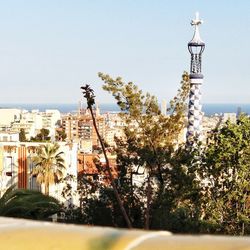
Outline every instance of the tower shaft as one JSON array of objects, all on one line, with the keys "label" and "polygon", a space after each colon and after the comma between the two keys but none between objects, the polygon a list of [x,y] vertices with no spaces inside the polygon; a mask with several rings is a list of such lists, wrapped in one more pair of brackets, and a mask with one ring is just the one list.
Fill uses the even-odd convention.
[{"label": "tower shaft", "polygon": [[192,78],[192,75],[190,75],[190,88],[189,99],[188,112],[188,116],[187,137],[187,142],[190,146],[194,141],[201,141],[202,139],[202,118],[201,91],[201,87],[203,80],[203,78]]},{"label": "tower shaft", "polygon": [[199,18],[198,12],[196,15],[196,19],[191,21],[191,25],[195,26],[194,34],[192,40],[188,44],[188,48],[191,55],[190,74],[190,91],[189,96],[188,115],[188,119],[187,132],[186,137],[187,145],[191,145],[202,140],[202,117],[201,92],[201,86],[203,82],[203,76],[201,72],[202,54],[205,47],[205,43],[201,40],[199,32],[199,25],[203,22]]}]

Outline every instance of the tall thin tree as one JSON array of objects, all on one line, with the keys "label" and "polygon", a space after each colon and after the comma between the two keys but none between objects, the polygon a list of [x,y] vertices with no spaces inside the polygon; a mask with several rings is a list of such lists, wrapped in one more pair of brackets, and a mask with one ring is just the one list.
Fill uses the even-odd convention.
[{"label": "tall thin tree", "polygon": [[95,103],[95,99],[93,88],[92,90],[88,84],[85,85],[80,88],[83,90],[83,96],[86,98],[87,102],[87,106],[90,111],[93,122],[94,127],[101,145],[102,150],[105,158],[106,164],[106,169],[108,173],[110,183],[111,183],[113,190],[123,216],[127,224],[128,228],[132,228],[131,220],[130,219],[125,209],[121,198],[118,191],[113,174],[112,173],[110,165],[106,152],[105,146],[102,138],[98,130],[95,118],[93,111],[93,108],[92,108]]}]

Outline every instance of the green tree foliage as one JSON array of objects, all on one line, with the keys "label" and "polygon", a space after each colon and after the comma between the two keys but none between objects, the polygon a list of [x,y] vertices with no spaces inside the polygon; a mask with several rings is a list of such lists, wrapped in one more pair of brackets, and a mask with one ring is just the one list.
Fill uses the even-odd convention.
[{"label": "green tree foliage", "polygon": [[170,102],[169,112],[169,116],[165,116],[161,114],[157,99],[148,93],[144,94],[136,85],[131,82],[125,84],[120,77],[114,79],[107,75],[100,73],[98,74],[104,82],[103,89],[112,94],[116,100],[118,105],[123,113],[121,114],[126,123],[125,131],[126,140],[119,142],[127,145],[118,145],[123,146],[123,150],[128,151],[124,154],[130,157],[129,161],[134,160],[136,166],[140,165],[145,167],[149,171],[151,176],[156,175],[161,184],[164,185],[164,168],[166,165],[166,154],[171,155],[179,140],[180,133],[183,129],[185,125],[184,120],[185,116],[186,104],[185,102],[189,92],[189,76],[185,71],[182,77],[181,87],[176,97]]},{"label": "green tree foliage", "polygon": [[[118,175],[115,181],[117,189],[133,227],[155,229],[169,230],[176,233],[219,233],[237,235],[249,234],[250,202],[250,118],[242,115],[235,124],[228,122],[224,126],[213,131],[205,144],[194,144],[191,148],[179,143],[179,139],[185,125],[186,107],[186,101],[189,91],[189,78],[187,73],[183,74],[180,90],[170,103],[167,116],[161,114],[158,104],[157,99],[149,94],[144,94],[134,83],[124,83],[120,77],[114,79],[107,75],[100,73],[99,75],[104,82],[103,88],[114,96],[121,111],[121,116],[126,123],[123,138],[116,138],[116,144],[115,153],[117,157]],[[81,213],[84,222],[88,224],[123,227],[126,225],[120,211],[112,189],[109,185],[103,187],[98,179],[92,181],[82,177]],[[141,176],[140,184],[134,180]],[[101,170],[98,175],[102,175]]]},{"label": "green tree foliage", "polygon": [[[148,93],[144,94],[136,85],[131,82],[125,84],[120,77],[114,79],[107,75],[100,73],[99,75],[104,82],[103,88],[114,96],[121,111],[121,115],[126,124],[124,131],[124,138],[117,138],[117,146],[116,150],[119,173],[117,180],[118,191],[122,198],[123,204],[134,227],[139,227],[150,228],[152,224],[154,211],[153,210],[154,206],[160,198],[160,194],[165,194],[166,187],[170,186],[171,159],[179,140],[179,136],[185,125],[186,100],[189,90],[189,76],[185,71],[182,77],[181,86],[176,97],[170,103],[169,111],[169,116],[164,116],[161,112],[156,98]],[[90,200],[85,203],[85,208],[90,207],[94,204],[98,204],[100,209],[109,209],[107,213],[111,215],[113,225],[122,227],[125,225],[120,213],[117,209],[118,205],[114,198],[114,194],[108,186],[98,190],[101,195],[93,199],[90,205]],[[135,183],[135,177],[141,175],[146,176],[139,185]],[[96,223],[94,216],[92,223]],[[106,218],[111,218],[107,215]]]},{"label": "green tree foliage", "polygon": [[65,141],[65,140],[67,136],[64,130],[56,130],[56,136],[55,137],[57,141]]},{"label": "green tree foliage", "polygon": [[26,142],[27,140],[25,130],[22,128],[21,127],[19,134],[19,138],[20,142]]},{"label": "green tree foliage", "polygon": [[[141,219],[134,223],[138,225],[144,224],[144,228],[150,228],[150,223],[154,220],[153,215],[153,206],[160,194],[162,194],[166,191],[166,187],[170,185],[170,163],[175,149],[179,141],[179,137],[185,125],[186,100],[189,92],[189,76],[185,71],[182,77],[181,86],[177,94],[170,103],[169,112],[168,116],[162,115],[156,98],[148,93],[144,94],[138,87],[131,82],[125,84],[120,77],[114,79],[107,75],[100,73],[99,75],[104,82],[103,88],[114,96],[118,105],[123,113],[121,113],[122,117],[126,123],[125,131],[125,139],[117,140],[117,161],[120,172],[119,178],[125,199],[132,218]],[[139,186],[134,184],[134,178],[142,173],[147,176]],[[133,211],[138,211],[138,208],[142,206],[141,217],[138,217],[138,212],[134,216]],[[145,204],[140,201],[143,199],[147,200]]]},{"label": "green tree foliage", "polygon": [[62,156],[63,152],[59,151],[59,145],[57,144],[47,144],[41,146],[37,154],[33,159],[35,166],[33,170],[33,175],[36,175],[38,184],[44,184],[45,188],[45,194],[49,196],[49,188],[50,184],[54,184],[60,182],[63,176],[63,173],[65,169],[64,160]]},{"label": "green tree foliage", "polygon": [[46,142],[50,140],[49,133],[51,132],[47,129],[43,128],[40,130],[40,134],[39,132],[35,137],[31,137],[31,141],[42,142]]},{"label": "green tree foliage", "polygon": [[204,219],[215,225],[217,232],[229,234],[234,234],[238,235],[250,234],[250,206],[249,202],[250,198],[250,118],[246,116],[242,115],[235,124],[228,121],[225,126],[218,130],[213,132],[206,147],[203,164],[203,177],[208,184],[204,190],[204,196],[207,197],[206,203],[206,207],[204,215]]},{"label": "green tree foliage", "polygon": [[44,220],[48,219],[51,215],[58,213],[62,211],[62,207],[56,199],[52,197],[44,195],[40,192],[32,190],[16,189],[12,186],[6,191],[0,199],[0,216],[14,217],[23,218],[33,219]]}]

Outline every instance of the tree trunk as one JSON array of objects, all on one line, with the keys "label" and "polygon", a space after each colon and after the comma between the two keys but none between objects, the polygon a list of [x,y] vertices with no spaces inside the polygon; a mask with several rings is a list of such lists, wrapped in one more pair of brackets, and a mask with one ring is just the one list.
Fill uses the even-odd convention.
[{"label": "tree trunk", "polygon": [[108,172],[109,178],[114,191],[114,193],[118,203],[123,216],[127,224],[128,228],[132,228],[132,225],[127,213],[124,207],[122,200],[120,196],[114,180],[113,174],[112,174],[108,158],[106,152],[103,140],[102,139],[97,128],[96,121],[93,113],[92,106],[88,106],[89,110],[90,110],[93,121],[93,124],[99,140],[103,151],[106,163],[106,168]]},{"label": "tree trunk", "polygon": [[[245,224],[246,223],[242,222],[241,235],[244,236],[245,232]],[[245,211],[245,202],[243,205],[243,214]]]},{"label": "tree trunk", "polygon": [[147,205],[145,215],[145,226],[144,226],[146,230],[149,230],[150,218],[150,211],[151,195],[151,191],[150,176],[148,176],[147,187],[146,193],[147,195]]},{"label": "tree trunk", "polygon": [[47,182],[44,183],[45,187],[45,195],[47,195],[48,197],[49,193],[49,183]]}]

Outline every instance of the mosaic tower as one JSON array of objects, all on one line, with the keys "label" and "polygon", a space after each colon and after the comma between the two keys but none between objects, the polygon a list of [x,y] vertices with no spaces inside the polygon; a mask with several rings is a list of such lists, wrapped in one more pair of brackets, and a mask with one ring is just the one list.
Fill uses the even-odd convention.
[{"label": "mosaic tower", "polygon": [[202,20],[199,19],[199,13],[196,13],[196,18],[190,22],[193,27],[194,25],[194,34],[192,40],[188,44],[188,49],[191,55],[190,76],[190,90],[189,97],[188,116],[188,120],[187,133],[186,137],[188,146],[194,143],[202,140],[202,114],[201,110],[202,106],[200,102],[201,98],[201,91],[200,89],[203,82],[203,76],[201,72],[202,54],[205,48],[205,43],[201,40],[199,32],[199,25],[202,24]]}]

